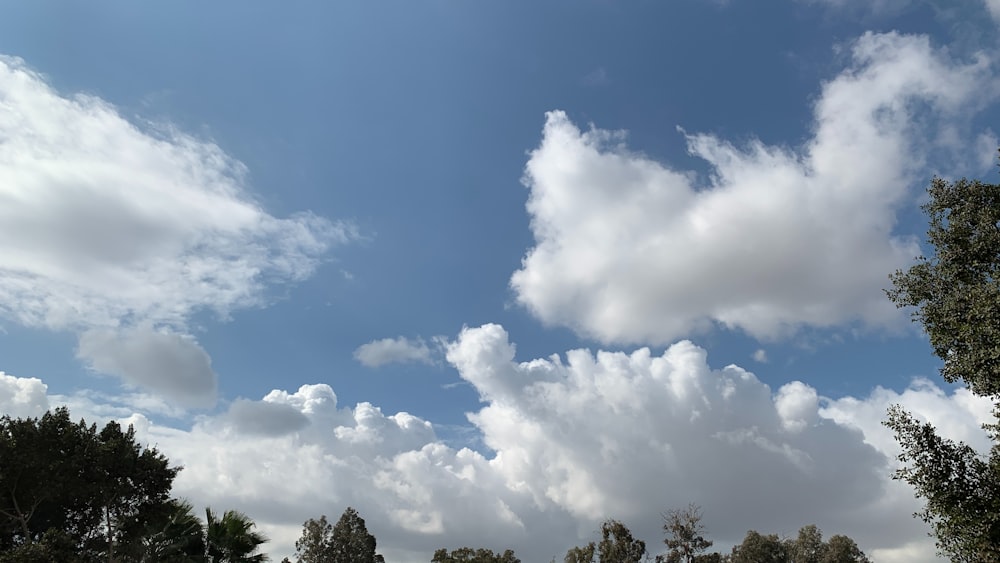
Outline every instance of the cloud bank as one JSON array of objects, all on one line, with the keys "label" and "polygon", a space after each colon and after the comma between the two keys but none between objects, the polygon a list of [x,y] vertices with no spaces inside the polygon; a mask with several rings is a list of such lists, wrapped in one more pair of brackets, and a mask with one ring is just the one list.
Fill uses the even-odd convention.
[{"label": "cloud bank", "polygon": [[[707,161],[713,173],[704,181],[627,150],[623,134],[594,128],[582,132],[563,111],[548,112],[541,142],[526,164],[524,182],[531,191],[527,205],[535,241],[509,282],[518,302],[546,324],[565,326],[600,342],[664,344],[717,324],[740,330],[760,339],[780,338],[802,327],[831,327],[853,322],[881,328],[899,321],[898,313],[882,293],[889,272],[906,265],[920,252],[915,239],[894,233],[896,209],[915,195],[910,188],[923,180],[922,156],[932,150],[958,153],[964,150],[968,116],[998,93],[986,57],[960,62],[931,47],[927,37],[868,33],[852,44],[852,65],[822,87],[815,104],[812,137],[799,148],[769,146],[755,140],[740,148],[709,134],[686,134],[690,153]],[[933,138],[946,121],[948,132],[940,143],[920,140]]]},{"label": "cloud bank", "polygon": [[467,545],[515,548],[523,561],[559,559],[571,545],[589,540],[604,517],[620,518],[654,549],[660,545],[659,512],[692,502],[703,505],[709,532],[719,548],[740,541],[748,528],[789,535],[806,523],[816,523],[829,534],[848,533],[880,561],[933,561],[933,548],[920,521],[903,516],[919,508],[909,489],[889,479],[897,449],[881,424],[887,406],[898,402],[939,426],[944,433],[981,447],[989,442],[977,424],[989,418],[989,405],[961,390],[950,394],[922,380],[901,394],[880,388],[867,397],[823,398],[809,385],[793,381],[774,391],[740,366],[711,367],[706,351],[684,340],[655,356],[646,348],[625,352],[575,350],[546,358],[518,361],[506,331],[496,324],[465,329],[447,349],[447,360],[479,394],[484,406],[468,416],[489,449],[483,452],[448,447],[436,436],[432,423],[402,412],[389,415],[370,403],[342,407],[329,385],[304,385],[294,392],[275,390],[259,401],[239,400],[225,414],[201,417],[190,430],[154,424],[138,409],[85,396],[47,397],[41,381],[3,376],[0,387],[20,390],[0,402],[3,412],[36,414],[49,405],[70,404],[74,417],[115,418],[135,424],[141,439],[157,445],[173,462],[184,466],[174,492],[201,503],[247,511],[273,536],[268,550],[278,558],[291,552],[306,517],[337,516],[349,504],[361,511],[387,557],[407,561],[427,560],[434,548]]}]

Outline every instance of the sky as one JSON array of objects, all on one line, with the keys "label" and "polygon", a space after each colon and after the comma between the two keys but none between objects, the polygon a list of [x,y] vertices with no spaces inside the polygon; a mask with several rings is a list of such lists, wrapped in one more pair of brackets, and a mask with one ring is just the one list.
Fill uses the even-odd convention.
[{"label": "sky", "polygon": [[620,519],[655,553],[662,553],[661,513],[696,502],[715,547],[726,551],[751,529],[791,537],[805,524],[852,537],[877,563],[937,561],[911,489],[891,479],[899,449],[882,423],[888,406],[900,403],[947,435],[986,450],[991,404],[941,380],[924,334],[883,295],[890,275],[926,251],[921,204],[931,177],[996,179],[1000,96],[1000,3],[995,0],[621,0],[302,2],[0,2],[0,413],[23,418],[66,404],[75,418],[133,424],[139,439],[182,467],[173,492],[203,508],[244,510],[271,539],[266,549],[275,560],[292,554],[304,520],[357,508],[388,561],[427,562],[438,547],[512,548],[526,562],[561,560],[567,549],[596,539],[603,519]]}]

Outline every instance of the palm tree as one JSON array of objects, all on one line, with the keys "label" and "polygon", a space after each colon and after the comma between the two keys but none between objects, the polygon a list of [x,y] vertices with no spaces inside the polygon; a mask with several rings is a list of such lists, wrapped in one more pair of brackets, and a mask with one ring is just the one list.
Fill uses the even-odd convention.
[{"label": "palm tree", "polygon": [[257,553],[260,546],[269,540],[261,533],[253,530],[256,526],[252,519],[239,511],[227,510],[219,520],[211,509],[207,507],[206,512],[205,532],[208,560],[212,563],[251,563],[264,562],[270,559],[264,554]]},{"label": "palm tree", "polygon": [[172,499],[148,520],[137,533],[134,540],[125,545],[121,546],[122,554],[126,556],[126,560],[144,563],[205,563],[205,540],[202,522],[194,513],[192,505],[187,501]]}]

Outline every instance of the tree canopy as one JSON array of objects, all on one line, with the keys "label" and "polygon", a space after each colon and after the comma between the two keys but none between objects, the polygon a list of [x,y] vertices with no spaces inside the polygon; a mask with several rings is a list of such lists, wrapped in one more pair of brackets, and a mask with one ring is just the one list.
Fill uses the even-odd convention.
[{"label": "tree canopy", "polygon": [[[990,398],[996,405],[1000,392],[1000,186],[973,180],[947,181],[937,178],[929,186],[929,201],[922,207],[929,218],[928,243],[934,248],[931,257],[922,257],[907,271],[898,271],[891,276],[893,287],[886,293],[898,307],[913,307],[913,319],[923,325],[935,354],[943,361],[940,373],[947,382],[963,382],[973,393]],[[897,405],[890,410],[886,425],[892,429],[903,450],[899,458],[903,465],[894,475],[913,486],[918,497],[925,499],[925,508],[916,514],[931,525],[939,551],[957,561],[1000,561],[1000,453],[996,423],[989,426],[994,444],[988,457],[967,445],[939,437],[932,425],[918,420]]]},{"label": "tree canopy", "polygon": [[564,563],[638,563],[646,559],[646,549],[645,542],[634,538],[630,530],[621,522],[610,518],[602,524],[601,529],[602,540],[596,545],[592,542],[582,547],[575,547],[570,549],[564,558]]},{"label": "tree canopy", "polygon": [[251,563],[269,560],[257,550],[266,540],[249,517],[234,511],[226,511],[220,520],[208,509],[205,524],[194,514],[191,503],[169,497],[172,484],[180,468],[172,467],[162,453],[137,443],[133,427],[123,430],[117,422],[108,422],[100,431],[95,424],[73,423],[65,406],[35,418],[0,417],[0,563],[89,563],[96,562],[133,563]]},{"label": "tree canopy", "polygon": [[[8,550],[36,542],[72,546],[76,556],[85,560],[105,554],[112,558],[119,547],[130,545],[169,500],[169,490],[178,471],[154,448],[144,448],[135,441],[134,431],[131,427],[124,432],[116,422],[110,422],[98,432],[96,425],[72,422],[67,408],[59,408],[38,418],[13,419],[7,415],[0,420],[0,550]],[[59,531],[58,543],[50,531]]]},{"label": "tree canopy", "polygon": [[384,563],[384,557],[376,552],[376,538],[368,532],[364,519],[352,508],[348,506],[336,525],[330,525],[325,515],[321,516],[319,520],[309,519],[304,523],[302,536],[296,542],[296,557],[300,563]]},{"label": "tree canopy", "polygon": [[501,553],[495,553],[491,550],[482,548],[476,549],[464,547],[449,551],[443,548],[435,551],[432,559],[432,563],[520,563],[520,559],[517,558],[512,550],[508,549]]}]

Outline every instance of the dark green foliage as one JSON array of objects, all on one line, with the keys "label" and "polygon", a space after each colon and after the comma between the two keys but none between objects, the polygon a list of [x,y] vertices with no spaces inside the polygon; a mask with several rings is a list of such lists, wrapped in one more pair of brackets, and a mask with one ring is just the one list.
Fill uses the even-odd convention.
[{"label": "dark green foliage", "polygon": [[205,538],[208,557],[212,563],[256,563],[268,560],[267,556],[257,553],[260,546],[268,541],[264,535],[254,530],[256,524],[244,514],[236,511],[229,510],[224,513],[221,519],[216,517],[210,509],[206,509]]},{"label": "dark green foliage", "polygon": [[564,563],[637,563],[644,560],[646,555],[645,542],[635,539],[629,529],[622,523],[616,520],[611,519],[604,522],[601,528],[602,540],[596,545],[592,542],[583,547],[574,547],[569,550],[564,559]]},{"label": "dark green foliage", "polygon": [[38,541],[22,544],[12,549],[0,553],[0,563],[51,563],[57,561],[63,563],[82,563],[95,560],[79,554],[73,542],[65,533],[53,529],[46,532]]},{"label": "dark green foliage", "polygon": [[431,561],[434,563],[520,563],[520,560],[515,556],[513,551],[508,549],[501,554],[488,549],[475,549],[467,547],[463,547],[449,552],[444,548],[436,550]]},{"label": "dark green foliage", "polygon": [[731,563],[785,563],[789,561],[788,546],[776,535],[763,535],[753,530],[749,530],[741,544],[732,549]]},{"label": "dark green foliage", "polygon": [[929,215],[928,241],[936,250],[931,258],[922,257],[907,272],[897,271],[891,278],[894,288],[887,291],[889,298],[899,307],[914,306],[913,319],[922,323],[935,353],[944,362],[940,374],[949,382],[963,381],[975,395],[996,396],[1000,391],[1000,226],[1000,186],[962,179],[951,184],[936,177],[929,188],[930,201],[921,208]]},{"label": "dark green foliage", "polygon": [[582,547],[574,547],[568,550],[564,558],[564,563],[593,563],[596,552],[596,546],[593,541]]},{"label": "dark green foliage", "polygon": [[833,535],[827,543],[826,553],[820,563],[871,563],[867,556],[861,551],[853,539],[843,535]]},{"label": "dark green foliage", "polygon": [[822,534],[816,525],[808,525],[803,527],[799,530],[797,539],[788,543],[788,551],[791,558],[796,563],[820,563],[825,556],[826,546],[822,539]]},{"label": "dark green foliage", "polygon": [[602,524],[602,540],[598,545],[599,562],[604,563],[638,563],[645,558],[646,550],[645,543],[640,540],[634,539],[629,529],[623,524],[616,520],[609,520]]},{"label": "dark green foliage", "polygon": [[841,535],[833,536],[828,543],[823,541],[821,531],[814,525],[809,525],[800,529],[796,539],[783,541],[776,535],[763,535],[754,530],[748,531],[743,542],[733,548],[729,563],[871,563],[851,538]]},{"label": "dark green foliage", "polygon": [[[894,287],[886,293],[896,305],[916,307],[912,317],[923,324],[935,354],[944,362],[940,372],[946,381],[965,383],[973,393],[991,398],[996,404],[1000,390],[1000,186],[962,179],[951,183],[935,178],[929,189],[930,200],[922,207],[929,217],[928,242],[935,248],[931,258],[922,258],[906,272],[898,271],[890,277]],[[996,444],[986,458],[967,445],[938,437],[932,425],[921,423],[897,406],[891,409],[886,423],[893,431],[904,452],[899,457],[904,466],[894,476],[909,483],[927,503],[917,515],[930,524],[940,552],[956,561],[1000,561],[1000,452]],[[995,442],[1000,428],[990,425]]]},{"label": "dark green foliage", "polygon": [[326,516],[322,515],[319,520],[311,518],[304,523],[302,536],[295,542],[297,563],[322,563],[332,557],[328,553],[329,547],[332,542],[332,526],[327,520]]},{"label": "dark green foliage", "polygon": [[127,560],[141,562],[188,563],[200,563],[206,561],[206,549],[203,524],[194,513],[192,505],[187,502],[174,499],[165,504],[159,513],[150,518],[140,536],[129,546],[122,546],[118,553]]},{"label": "dark green foliage", "polygon": [[38,418],[18,419],[0,417],[0,563],[64,562],[71,563],[113,562],[118,563],[250,563],[268,560],[256,550],[267,539],[253,530],[254,522],[240,513],[228,511],[219,520],[209,511],[205,528],[194,513],[191,504],[168,497],[178,468],[170,467],[167,459],[152,448],[144,448],[136,442],[134,430],[111,421],[98,432],[97,426],[71,422],[67,408],[59,408]]},{"label": "dark green foliage", "polygon": [[302,536],[296,542],[296,556],[299,563],[384,563],[384,557],[376,552],[376,538],[367,531],[364,519],[352,508],[348,507],[335,526],[331,526],[324,514],[319,520],[309,519],[304,523]]},{"label": "dark green foliage", "polygon": [[909,482],[926,501],[924,509],[916,514],[932,526],[939,550],[956,561],[1000,561],[1000,459],[996,445],[987,460],[965,443],[956,443],[938,436],[932,425],[918,421],[897,405],[889,410],[888,426],[894,430],[903,450],[899,458],[905,465],[895,473],[895,477]]},{"label": "dark green foliage", "polygon": [[337,524],[333,527],[332,540],[332,556],[331,563],[375,563],[384,561],[382,556],[376,553],[376,538],[368,532],[363,518],[352,508],[348,507],[343,514]]},{"label": "dark green foliage", "polygon": [[[84,561],[113,558],[118,550],[133,544],[155,515],[169,499],[169,491],[178,469],[169,467],[167,460],[154,449],[145,449],[135,442],[134,429],[123,431],[116,422],[108,423],[99,433],[96,426],[71,422],[67,408],[59,408],[40,417],[24,419],[0,418],[0,552],[6,552],[27,544],[40,542],[49,530],[58,530],[62,538],[59,543],[73,544],[76,558]],[[23,548],[26,559],[33,548]]]}]

